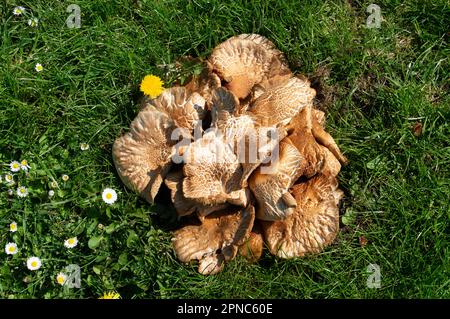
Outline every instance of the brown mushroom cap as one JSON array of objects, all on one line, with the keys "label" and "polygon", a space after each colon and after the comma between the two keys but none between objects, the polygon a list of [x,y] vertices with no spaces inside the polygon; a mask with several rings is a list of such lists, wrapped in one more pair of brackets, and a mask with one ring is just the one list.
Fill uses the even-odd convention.
[{"label": "brown mushroom cap", "polygon": [[189,225],[177,230],[174,234],[173,245],[178,259],[183,262],[189,262],[193,260],[199,260],[199,272],[203,274],[214,274],[221,270],[223,262],[231,260],[236,256],[239,246],[243,244],[248,237],[253,226],[255,214],[252,205],[244,209],[234,207],[208,215],[200,225]]},{"label": "brown mushroom cap", "polygon": [[184,216],[189,215],[197,211],[199,217],[207,216],[209,214],[215,211],[221,210],[226,208],[229,204],[223,204],[216,206],[209,206],[202,205],[193,200],[186,198],[183,193],[182,189],[184,176],[182,171],[169,172],[166,177],[164,181],[166,185],[171,191],[171,199],[177,212],[178,216]]},{"label": "brown mushroom cap", "polygon": [[271,221],[283,219],[293,213],[296,205],[296,202],[288,190],[295,183],[294,176],[296,176],[301,163],[301,156],[297,149],[287,137],[280,142],[279,149],[279,153],[278,157],[273,159],[271,172],[264,172],[264,166],[259,167],[252,175],[249,180],[249,186],[253,193],[257,201],[257,218],[262,220]]},{"label": "brown mushroom cap", "polygon": [[166,177],[164,181],[166,185],[171,191],[171,199],[177,212],[178,216],[184,216],[192,214],[196,209],[196,202],[191,200],[184,197],[182,190],[182,183],[184,175],[182,171],[177,171],[175,172],[170,172]]},{"label": "brown mushroom cap", "polygon": [[224,88],[218,88],[213,94],[212,119],[212,126],[218,129],[224,138],[227,144],[232,148],[243,168],[243,173],[241,181],[241,186],[246,187],[248,178],[252,172],[264,162],[275,147],[278,146],[279,141],[285,137],[287,133],[284,128],[267,127],[263,127],[254,122],[254,117],[246,112],[240,114],[239,105],[239,101],[233,93]]},{"label": "brown mushroom cap", "polygon": [[184,155],[185,164],[183,167],[183,172],[185,177],[183,181],[183,192],[185,197],[207,206],[215,206],[226,202],[237,205],[246,206],[248,202],[248,192],[240,187],[240,182],[242,175],[242,168],[236,156],[233,152],[229,145],[224,142],[220,136],[217,136],[215,131],[210,131],[203,135],[203,137],[190,144],[186,150]]},{"label": "brown mushroom cap", "polygon": [[137,192],[149,202],[153,203],[155,197],[165,176],[170,168],[171,164],[171,158],[173,154],[176,141],[171,140],[172,131],[176,128],[174,121],[166,114],[157,110],[150,105],[140,112],[131,124],[130,131],[115,141],[112,150],[113,159],[119,176],[127,187]]},{"label": "brown mushroom cap", "polygon": [[309,81],[295,77],[293,77],[279,85],[272,88],[266,91],[262,94],[252,103],[248,109],[248,112],[254,116],[255,122],[262,126],[269,126],[287,125],[295,115],[296,115],[306,106],[312,104],[312,101],[315,95],[315,90],[310,87]]},{"label": "brown mushroom cap", "polygon": [[[247,187],[247,181],[250,176],[262,163],[266,163],[271,157],[276,147],[279,147],[280,141],[284,139],[287,134],[286,130],[282,127],[274,129],[273,127],[257,127],[254,132],[254,135],[248,135],[247,138],[245,148],[245,158],[241,162],[243,172],[241,182],[242,187]],[[251,146],[250,139],[254,144],[256,140],[256,146],[252,148]],[[244,157],[240,154],[240,160]],[[253,156],[249,156],[251,152]],[[260,138],[264,136],[266,138]]]},{"label": "brown mushroom cap", "polygon": [[253,34],[243,34],[231,38],[217,46],[213,51],[209,59],[214,71],[224,80],[227,82],[226,87],[230,90],[240,99],[246,98],[254,85],[259,83],[266,79],[279,74],[291,73],[284,61],[283,54],[268,40],[261,36]]},{"label": "brown mushroom cap", "polygon": [[209,110],[212,102],[212,92],[217,88],[221,87],[221,81],[217,74],[212,72],[212,65],[208,62],[206,62],[202,71],[200,75],[194,76],[190,82],[185,85],[186,90],[191,93],[195,92],[199,94],[206,100],[208,108]]},{"label": "brown mushroom cap", "polygon": [[248,140],[250,136],[254,137],[256,140],[255,131],[255,125],[252,118],[246,114],[238,115],[237,112],[239,105],[239,100],[234,95],[234,94],[224,88],[219,88],[213,92],[212,117],[212,127],[216,127],[218,132],[222,135],[225,141],[232,149],[237,156],[240,162],[245,162],[245,152],[248,148]]},{"label": "brown mushroom cap", "polygon": [[312,109],[313,117],[314,115],[316,119],[318,124],[322,126],[324,126],[325,122],[325,113],[323,111],[315,109]]},{"label": "brown mushroom cap", "polygon": [[255,222],[254,227],[250,233],[249,237],[239,248],[239,254],[251,262],[256,262],[261,258],[264,246],[264,240],[262,234],[262,230],[260,226]]},{"label": "brown mushroom cap", "polygon": [[339,161],[329,149],[324,146],[320,145],[321,148],[324,153],[324,164],[322,170],[322,174],[329,175],[335,177],[337,176],[341,169],[341,165]]},{"label": "brown mushroom cap", "polygon": [[162,94],[156,98],[149,101],[149,104],[154,105],[156,109],[164,112],[175,122],[177,127],[181,128],[185,128],[192,131],[199,120],[203,119],[206,113],[205,106],[206,101],[198,92],[190,92],[183,87],[174,87],[169,89],[164,90]]},{"label": "brown mushroom cap", "polygon": [[320,144],[316,140],[312,132],[312,118],[314,115],[312,112],[311,105],[309,105],[301,110],[299,114],[294,118],[290,124],[292,131],[288,137],[299,151],[301,155],[301,166],[295,178],[296,180],[301,176],[305,176],[308,178],[313,176],[321,171],[323,167],[325,159],[325,154]]},{"label": "brown mushroom cap", "polygon": [[312,128],[312,132],[316,140],[321,144],[331,151],[333,154],[339,161],[342,165],[346,165],[348,162],[347,158],[342,154],[338,146],[331,135],[325,131],[325,130],[318,120],[317,117],[313,117]]},{"label": "brown mushroom cap", "polygon": [[303,256],[307,253],[319,253],[322,249],[333,241],[339,229],[339,213],[338,204],[344,193],[338,189],[337,181],[334,177],[323,174],[320,174],[303,183],[294,185],[292,189],[292,194],[298,204],[293,214],[289,215],[286,219],[272,222],[262,222],[263,230],[265,239],[271,253],[282,258],[287,258]]},{"label": "brown mushroom cap", "polygon": [[226,130],[228,121],[235,121],[236,119],[241,117],[238,113],[240,103],[238,98],[230,91],[222,87],[220,87],[212,92],[212,106],[211,113],[212,121],[211,125],[218,128],[222,131]]}]

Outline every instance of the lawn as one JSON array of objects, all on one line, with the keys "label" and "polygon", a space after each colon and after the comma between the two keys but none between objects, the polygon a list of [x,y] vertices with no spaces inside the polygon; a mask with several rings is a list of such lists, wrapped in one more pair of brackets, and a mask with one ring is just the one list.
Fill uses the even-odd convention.
[{"label": "lawn", "polygon": [[[116,291],[124,298],[450,298],[449,204],[450,194],[450,150],[449,45],[450,6],[447,0],[421,1],[377,0],[382,16],[380,28],[366,28],[367,8],[373,1],[268,1],[221,1],[80,0],[60,1],[37,0],[19,1],[7,0],[0,3],[0,224],[0,298],[97,298],[107,291]],[[308,76],[317,92],[317,107],[326,111],[326,127],[350,161],[338,176],[345,195],[341,208],[341,230],[335,242],[318,255],[288,260],[278,259],[266,252],[257,264],[249,264],[242,258],[235,259],[218,275],[204,276],[197,273],[195,265],[182,265],[174,255],[169,233],[179,225],[172,208],[159,204],[152,206],[123,186],[112,162],[111,150],[114,140],[127,129],[139,110],[139,83],[146,74],[160,75],[168,87],[190,75],[190,68],[175,69],[175,64],[182,56],[207,57],[215,46],[230,37],[242,33],[257,33],[268,37],[286,56],[292,70]],[[79,288],[58,285],[55,276],[71,263],[80,266],[81,284]],[[79,5],[81,12],[81,28],[69,28],[65,21],[71,13],[65,10],[72,3]],[[4,181],[12,160],[29,162],[28,174],[22,170],[13,174],[15,186]],[[119,200],[111,206],[102,202],[101,193],[107,187],[117,190]],[[380,287],[367,286],[371,263],[380,270]],[[43,266],[37,271],[28,270],[26,262],[30,256],[40,257]],[[11,241],[17,244],[18,254],[7,255],[3,247]],[[63,242],[74,235],[78,238],[78,246],[68,249]],[[30,194],[23,199],[16,195],[17,186],[26,186]],[[27,10],[21,15],[13,15],[14,6],[23,6]],[[26,22],[33,17],[39,18],[34,28]],[[12,222],[17,222],[17,232],[8,230]],[[38,62],[44,67],[40,73],[34,69]],[[80,143],[88,143],[89,149],[81,150]]]}]

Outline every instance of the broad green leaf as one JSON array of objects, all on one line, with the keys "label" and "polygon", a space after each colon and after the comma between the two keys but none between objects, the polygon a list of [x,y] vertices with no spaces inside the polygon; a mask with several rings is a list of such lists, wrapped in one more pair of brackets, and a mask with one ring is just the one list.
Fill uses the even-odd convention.
[{"label": "broad green leaf", "polygon": [[100,243],[103,238],[103,236],[93,236],[95,237],[91,237],[88,242],[88,246],[90,249],[94,249],[98,247]]}]

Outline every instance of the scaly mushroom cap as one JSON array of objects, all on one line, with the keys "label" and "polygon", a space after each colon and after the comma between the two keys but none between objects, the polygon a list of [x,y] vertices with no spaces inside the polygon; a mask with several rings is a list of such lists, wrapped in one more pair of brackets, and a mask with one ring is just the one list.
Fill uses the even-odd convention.
[{"label": "scaly mushroom cap", "polygon": [[221,81],[217,74],[212,72],[212,65],[208,62],[206,62],[202,71],[200,75],[194,76],[190,82],[184,86],[188,92],[196,92],[202,96],[206,100],[207,104],[207,108],[210,109],[212,101],[212,92],[217,88],[221,87]]},{"label": "scaly mushroom cap", "polygon": [[172,141],[171,138],[172,131],[176,128],[174,121],[166,114],[156,109],[150,105],[140,112],[131,124],[130,131],[115,141],[112,151],[113,159],[119,176],[127,187],[137,192],[149,202],[153,203],[155,197],[165,176],[170,168],[171,164],[171,157],[174,151],[173,147],[177,141]]},{"label": "scaly mushroom cap", "polygon": [[244,209],[236,207],[214,213],[207,216],[200,225],[189,225],[177,230],[174,234],[173,244],[175,252],[179,260],[183,262],[189,262],[193,260],[199,260],[199,272],[203,274],[214,274],[221,270],[223,262],[231,260],[236,256],[238,249],[247,239],[253,226],[255,216],[254,209],[251,205]]},{"label": "scaly mushroom cap", "polygon": [[215,206],[226,202],[246,207],[248,200],[248,192],[240,187],[240,182],[242,175],[242,168],[236,156],[229,145],[225,143],[221,137],[217,136],[215,131],[211,131],[204,134],[203,137],[190,144],[183,155],[184,161],[183,172],[185,177],[183,181],[183,192],[185,197],[207,206]]},{"label": "scaly mushroom cap", "polygon": [[263,127],[254,122],[254,117],[247,113],[239,114],[239,101],[233,93],[224,88],[218,88],[213,94],[212,119],[212,126],[218,129],[226,142],[233,150],[242,165],[243,171],[241,182],[242,187],[247,187],[247,180],[250,175],[262,162],[266,161],[273,149],[278,145],[279,141],[285,137],[287,133],[284,128],[267,127]]},{"label": "scaly mushroom cap", "polygon": [[310,87],[309,81],[297,77],[293,77],[281,84],[270,89],[261,94],[250,106],[247,111],[255,117],[255,122],[262,126],[269,126],[287,125],[295,115],[297,115],[306,105],[311,105],[316,91]]},{"label": "scaly mushroom cap", "polygon": [[267,166],[260,166],[252,175],[249,180],[249,186],[253,193],[257,201],[257,218],[262,220],[271,221],[284,219],[295,211],[296,202],[288,190],[296,180],[292,179],[297,175],[297,171],[301,164],[301,156],[297,149],[287,137],[280,142],[279,149],[279,155],[272,161],[270,170]]},{"label": "scaly mushroom cap", "polygon": [[148,102],[153,105],[154,105],[156,109],[165,112],[175,122],[177,127],[181,128],[185,128],[192,132],[198,121],[203,119],[206,113],[205,106],[206,101],[199,93],[195,92],[191,93],[183,87],[174,87],[169,89],[164,90],[162,94],[156,98]]},{"label": "scaly mushroom cap", "polygon": [[246,114],[241,115],[237,113],[239,105],[239,101],[233,93],[223,88],[219,88],[213,92],[212,105],[212,121],[211,126],[217,128],[217,132],[221,134],[225,142],[230,146],[241,162],[245,161],[244,160],[246,145],[245,143],[247,138],[255,133],[255,125],[252,118]]},{"label": "scaly mushroom cap", "polygon": [[243,155],[244,152],[240,151],[239,156],[243,171],[241,182],[242,187],[247,187],[247,181],[250,176],[262,163],[266,163],[271,159],[274,152],[279,146],[280,141],[286,137],[287,133],[283,127],[278,128],[270,127],[257,127],[255,130],[253,135],[248,135],[245,143],[245,158]]},{"label": "scaly mushroom cap", "polygon": [[171,191],[171,199],[177,212],[178,216],[184,216],[192,214],[196,211],[199,217],[201,218],[215,211],[221,210],[226,208],[229,204],[223,204],[216,206],[209,206],[202,205],[193,200],[186,198],[183,193],[182,189],[184,176],[182,171],[169,172],[166,177],[164,181],[166,185]]},{"label": "scaly mushroom cap", "polygon": [[342,153],[334,140],[330,134],[326,132],[324,128],[325,120],[325,113],[319,110],[313,109],[311,103],[305,108],[304,112],[300,112],[297,116],[293,118],[291,122],[286,126],[286,130],[290,131],[294,130],[298,130],[307,127],[313,135],[317,142],[318,143],[324,146],[338,159],[341,164],[345,165],[349,162]]},{"label": "scaly mushroom cap", "polygon": [[228,84],[224,85],[235,94],[240,99],[246,98],[254,85],[259,83],[266,79],[279,74],[291,73],[284,61],[283,54],[268,40],[261,36],[253,34],[243,34],[231,38],[217,46],[213,51],[209,59],[214,71]]},{"label": "scaly mushroom cap", "polygon": [[246,119],[241,124],[245,124],[244,129],[248,127],[253,130],[253,120],[248,116],[239,114],[239,105],[240,103],[237,97],[230,91],[222,87],[221,87],[213,91],[212,98],[212,104],[211,115],[212,119],[211,126],[219,129],[223,132],[227,129],[234,128],[237,126],[233,124],[241,119],[240,118]]},{"label": "scaly mushroom cap", "polygon": [[339,213],[338,204],[344,193],[338,189],[337,181],[334,177],[323,174],[320,174],[303,183],[294,185],[292,189],[292,194],[298,204],[294,213],[288,216],[285,220],[281,220],[272,222],[262,222],[263,231],[266,242],[271,253],[282,258],[289,258],[302,256],[308,253],[319,253],[322,249],[333,241],[339,229]]}]

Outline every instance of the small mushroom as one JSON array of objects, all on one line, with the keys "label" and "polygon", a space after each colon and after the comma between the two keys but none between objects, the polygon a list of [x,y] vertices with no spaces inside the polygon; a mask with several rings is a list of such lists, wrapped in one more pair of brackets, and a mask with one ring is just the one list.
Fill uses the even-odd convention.
[{"label": "small mushroom", "polygon": [[319,253],[323,248],[331,243],[335,238],[339,228],[339,213],[338,204],[344,193],[338,189],[337,181],[334,177],[320,173],[306,182],[294,185],[291,192],[297,204],[294,213],[290,215],[285,219],[271,222],[262,222],[264,237],[271,253],[282,258],[289,258],[302,256],[308,253]]},{"label": "small mushroom", "polygon": [[214,71],[226,82],[225,86],[236,95],[239,99],[243,99],[247,97],[254,85],[278,74],[290,73],[282,53],[276,49],[272,42],[261,36],[253,34],[243,34],[231,38],[217,46],[213,51],[209,59]]},{"label": "small mushroom", "polygon": [[155,197],[165,176],[171,167],[171,158],[174,153],[174,146],[176,142],[171,140],[172,131],[176,128],[175,123],[168,115],[156,109],[150,105],[140,112],[131,124],[130,131],[115,141],[112,150],[113,159],[119,176],[127,187],[137,192],[149,202],[153,203]]},{"label": "small mushroom", "polygon": [[239,208],[235,207],[213,213],[205,217],[200,225],[190,225],[186,226],[174,232],[173,244],[175,252],[179,260],[186,263],[195,260],[199,260],[199,267],[198,271],[203,274],[214,274],[220,271],[224,262],[232,259],[236,256],[238,249],[247,239],[253,226],[255,216],[254,209],[251,205],[246,208]]},{"label": "small mushroom", "polygon": [[316,119],[318,124],[322,126],[324,126],[325,122],[325,113],[323,111],[315,109],[312,109],[313,115]]},{"label": "small mushroom", "polygon": [[297,175],[297,171],[301,164],[301,157],[299,152],[289,139],[285,138],[280,142],[279,149],[279,155],[273,158],[270,169],[266,166],[260,166],[252,175],[249,180],[249,186],[253,193],[257,201],[257,211],[256,215],[258,219],[269,221],[284,219],[295,211],[296,201],[288,191],[295,181],[294,177]]},{"label": "small mushroom", "polygon": [[263,239],[261,227],[255,222],[252,230],[250,233],[249,237],[239,248],[239,254],[245,258],[250,262],[257,262],[261,258],[264,246],[264,239]]}]

